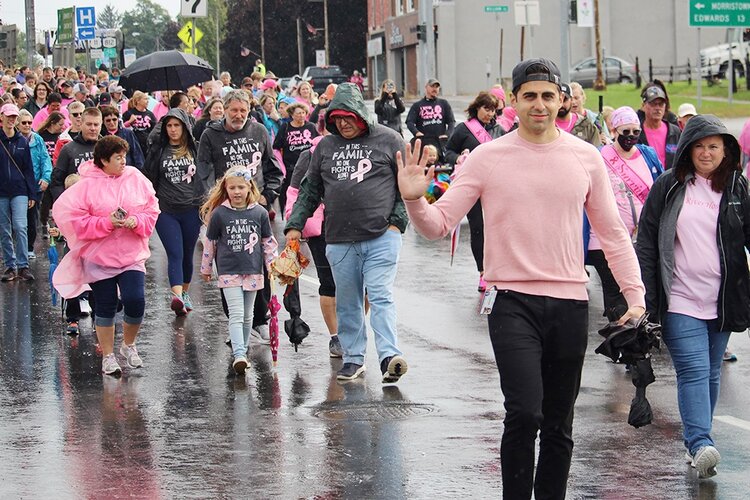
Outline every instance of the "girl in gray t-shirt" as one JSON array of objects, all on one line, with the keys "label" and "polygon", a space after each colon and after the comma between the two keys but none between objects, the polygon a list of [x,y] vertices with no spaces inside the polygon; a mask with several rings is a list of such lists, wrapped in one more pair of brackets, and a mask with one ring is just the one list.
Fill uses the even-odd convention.
[{"label": "girl in gray t-shirt", "polygon": [[248,365],[246,354],[253,316],[253,308],[256,292],[264,288],[263,265],[269,265],[275,256],[278,245],[272,233],[268,212],[258,204],[261,194],[253,180],[251,172],[245,167],[231,167],[209,193],[207,200],[201,208],[201,214],[207,228],[200,273],[205,281],[211,281],[212,265],[215,258],[218,271],[218,285],[223,291],[229,310],[229,331],[233,356],[233,368],[239,374],[243,374]]}]

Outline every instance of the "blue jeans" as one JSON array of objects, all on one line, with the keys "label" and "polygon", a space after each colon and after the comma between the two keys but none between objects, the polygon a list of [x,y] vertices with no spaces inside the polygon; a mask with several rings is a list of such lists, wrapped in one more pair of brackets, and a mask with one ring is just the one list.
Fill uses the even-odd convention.
[{"label": "blue jeans", "polygon": [[364,294],[366,288],[371,310],[371,326],[375,336],[375,343],[380,362],[387,357],[402,354],[397,346],[396,309],[392,293],[402,241],[400,233],[389,229],[382,235],[371,240],[349,243],[327,243],[326,256],[332,268],[336,289],[336,308],[340,341],[344,352],[342,361],[364,365],[367,341],[364,308]]},{"label": "blue jeans", "polygon": [[229,320],[228,324],[232,350],[235,359],[240,356],[245,357],[253,318],[254,304],[257,291],[246,291],[239,287],[222,288],[225,299],[227,303]]},{"label": "blue jeans", "polygon": [[678,404],[683,425],[684,446],[693,454],[701,447],[714,444],[710,435],[714,410],[719,396],[722,359],[731,332],[718,332],[718,320],[703,320],[677,313],[667,313],[664,323],[663,339],[669,350],[677,376]]},{"label": "blue jeans", "polygon": [[[5,267],[17,269],[29,267],[28,257],[27,215],[28,209],[28,196],[16,196],[14,197],[0,197],[0,239]],[[13,238],[15,234],[15,242]]]},{"label": "blue jeans", "polygon": [[183,212],[175,213],[161,212],[158,217],[155,228],[166,251],[168,262],[168,277],[171,287],[191,282],[193,271],[193,256],[201,225],[198,208],[192,208]]}]

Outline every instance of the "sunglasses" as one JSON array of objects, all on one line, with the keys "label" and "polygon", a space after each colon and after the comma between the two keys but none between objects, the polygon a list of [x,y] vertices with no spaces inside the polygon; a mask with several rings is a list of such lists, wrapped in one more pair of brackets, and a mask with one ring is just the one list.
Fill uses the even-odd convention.
[{"label": "sunglasses", "polygon": [[642,133],[640,129],[624,129],[620,134],[624,136],[638,136]]},{"label": "sunglasses", "polygon": [[30,121],[24,121],[20,122],[20,125],[32,125],[32,122]]},{"label": "sunglasses", "polygon": [[70,115],[74,117],[80,117],[82,114],[82,112],[76,113],[71,112]]}]

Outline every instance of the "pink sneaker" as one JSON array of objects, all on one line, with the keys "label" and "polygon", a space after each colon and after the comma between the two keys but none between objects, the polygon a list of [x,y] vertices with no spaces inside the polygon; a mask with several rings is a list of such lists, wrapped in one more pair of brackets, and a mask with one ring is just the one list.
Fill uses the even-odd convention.
[{"label": "pink sneaker", "polygon": [[483,278],[483,276],[480,276],[479,282],[478,285],[478,292],[483,292],[485,291],[487,287],[487,283],[486,282]]},{"label": "pink sneaker", "polygon": [[185,309],[185,305],[181,297],[177,296],[178,295],[172,294],[172,300],[170,306],[171,310],[175,312],[176,316],[181,317],[179,316],[184,316],[187,314],[187,310]]}]

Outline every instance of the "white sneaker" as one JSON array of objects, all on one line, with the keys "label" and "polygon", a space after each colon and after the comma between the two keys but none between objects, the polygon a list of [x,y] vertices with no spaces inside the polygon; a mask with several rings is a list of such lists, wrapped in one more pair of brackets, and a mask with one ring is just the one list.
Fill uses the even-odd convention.
[{"label": "white sneaker", "polygon": [[88,299],[84,298],[80,298],[82,299],[79,299],[79,305],[82,317],[86,317],[90,315],[91,311],[91,308]]},{"label": "white sneaker", "polygon": [[699,479],[705,479],[715,476],[717,473],[716,467],[720,461],[721,457],[718,451],[715,447],[709,445],[702,447],[696,452],[691,465],[697,470]]},{"label": "white sneaker", "polygon": [[28,259],[36,259],[36,254],[32,251],[33,252],[28,252]]},{"label": "white sneaker", "polygon": [[134,368],[139,368],[143,366],[142,358],[140,357],[135,344],[129,346],[123,343],[120,348],[120,353],[126,360],[129,367]]},{"label": "white sneaker", "polygon": [[116,359],[114,353],[108,355],[103,357],[102,362],[102,372],[107,375],[117,376],[121,374],[121,368]]},{"label": "white sneaker", "polygon": [[243,356],[239,356],[234,360],[233,364],[233,368],[237,374],[244,374],[245,371],[248,365],[247,359]]},{"label": "white sneaker", "polygon": [[270,337],[269,328],[267,324],[263,324],[252,328],[251,332],[251,336],[255,338],[260,344],[270,345]]}]

